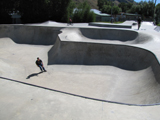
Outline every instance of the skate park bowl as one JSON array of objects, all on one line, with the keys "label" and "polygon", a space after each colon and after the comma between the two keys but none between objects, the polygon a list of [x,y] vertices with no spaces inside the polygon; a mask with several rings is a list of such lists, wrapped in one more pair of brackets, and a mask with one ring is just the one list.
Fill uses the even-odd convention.
[{"label": "skate park bowl", "polygon": [[[111,71],[118,75],[119,78],[115,78],[111,79],[108,83],[109,87],[108,91],[105,91],[107,95],[99,98],[99,99],[111,101],[115,101],[120,103],[142,105],[151,105],[158,104],[160,99],[159,100],[160,87],[159,83],[160,78],[159,74],[160,68],[159,63],[156,57],[153,53],[148,50],[140,48],[127,45],[122,45],[128,42],[131,44],[138,44],[145,43],[151,40],[151,36],[146,37],[146,35],[138,33],[134,31],[114,30],[106,29],[106,31],[101,29],[87,29],[83,28],[77,29],[73,28],[65,28],[60,35],[59,34],[55,44],[48,53],[48,65],[58,64],[75,65],[98,66],[108,66],[107,71],[113,70]],[[97,41],[101,42],[102,39],[108,41],[111,43],[116,43],[117,40],[121,42],[121,44],[96,43]],[[123,72],[127,70],[127,73]],[[113,34],[116,36],[111,36]],[[110,68],[111,65],[113,68]],[[94,97],[95,96],[89,96]]]},{"label": "skate park bowl", "polygon": [[[37,45],[53,45],[48,52],[48,66],[60,65],[67,66],[65,65],[76,66],[85,66],[86,69],[92,67],[95,69],[99,68],[100,76],[103,71],[101,68],[105,67],[106,73],[107,74],[104,83],[102,83],[103,89],[100,94],[93,93],[83,92],[78,91],[78,86],[75,91],[64,91],[66,92],[77,95],[84,96],[84,98],[94,99],[106,102],[110,102],[128,105],[158,105],[160,102],[160,77],[159,73],[160,69],[159,62],[155,54],[148,50],[137,47],[131,45],[145,44],[153,40],[152,36],[142,33],[137,32],[132,30],[112,29],[104,28],[71,28],[53,27],[18,25],[0,25],[0,38],[7,37],[11,38],[15,43]],[[92,69],[88,69],[88,73],[92,74]],[[96,81],[100,81],[100,78],[95,80]],[[60,87],[59,90],[63,91]],[[82,83],[83,81],[86,79],[82,79]],[[82,73],[81,69],[79,72]]]},{"label": "skate park bowl", "polygon": [[152,36],[148,35],[144,33],[139,33],[135,31],[131,30],[113,29],[107,29],[103,28],[99,29],[95,28],[66,28],[61,30],[63,33],[63,35],[61,35],[61,38],[64,38],[63,41],[78,41],[98,43],[102,43],[123,44],[140,44],[148,42],[153,39]]}]

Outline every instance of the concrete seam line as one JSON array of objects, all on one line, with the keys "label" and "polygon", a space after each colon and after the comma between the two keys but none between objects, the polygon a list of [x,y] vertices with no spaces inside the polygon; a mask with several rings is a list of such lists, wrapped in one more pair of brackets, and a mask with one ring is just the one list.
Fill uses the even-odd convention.
[{"label": "concrete seam line", "polygon": [[45,87],[32,84],[24,82],[23,82],[16,80],[8,78],[2,77],[0,75],[0,78],[6,80],[15,82],[27,85],[34,87],[40,88],[43,89],[52,91],[57,92],[64,94],[65,94],[78,97],[92,100],[96,101],[105,102],[117,104],[123,105],[134,106],[151,106],[160,105],[160,103],[150,104],[131,104],[118,102],[105,100],[94,98],[84,96],[70,93],[66,92],[53,89]]}]

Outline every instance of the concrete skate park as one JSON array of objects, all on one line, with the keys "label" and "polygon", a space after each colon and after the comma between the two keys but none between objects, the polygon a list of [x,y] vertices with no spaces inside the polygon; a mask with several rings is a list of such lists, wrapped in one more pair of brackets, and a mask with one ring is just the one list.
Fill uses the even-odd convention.
[{"label": "concrete skate park", "polygon": [[[90,24],[86,23],[76,24],[76,23],[69,27],[67,24],[49,21],[41,24],[2,25],[0,25],[0,90],[0,103],[1,110],[0,115],[0,119],[5,120],[26,120],[30,119],[47,120],[99,120],[115,120],[119,119],[126,120],[159,120],[160,102],[160,66],[159,62],[160,58],[160,31],[159,27],[155,26],[150,22],[143,22],[139,30],[137,30],[138,27],[135,21],[127,21],[121,24],[112,24],[94,23]],[[39,68],[35,64],[36,59],[38,57],[42,59],[47,72],[41,73]]]}]

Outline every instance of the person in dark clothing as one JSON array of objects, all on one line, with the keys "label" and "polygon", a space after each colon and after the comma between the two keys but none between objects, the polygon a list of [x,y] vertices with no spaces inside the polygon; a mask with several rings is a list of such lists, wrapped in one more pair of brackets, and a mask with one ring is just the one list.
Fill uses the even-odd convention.
[{"label": "person in dark clothing", "polygon": [[70,26],[72,23],[72,19],[70,17],[69,22]]},{"label": "person in dark clothing", "polygon": [[44,67],[43,63],[41,59],[38,58],[40,57],[37,57],[36,64],[40,69],[43,73],[43,71],[46,72],[45,68]]},{"label": "person in dark clothing", "polygon": [[138,21],[137,19],[138,23],[138,30],[139,30],[141,23],[142,19],[141,21],[141,17],[138,17]]}]

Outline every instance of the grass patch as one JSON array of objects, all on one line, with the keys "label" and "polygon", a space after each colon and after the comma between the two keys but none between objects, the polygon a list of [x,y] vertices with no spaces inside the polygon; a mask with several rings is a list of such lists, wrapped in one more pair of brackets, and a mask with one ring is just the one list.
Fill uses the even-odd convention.
[{"label": "grass patch", "polygon": [[120,22],[115,22],[113,23],[117,24],[124,23],[122,22],[118,21]]},{"label": "grass patch", "polygon": [[[117,21],[119,22],[112,22],[115,24],[119,24],[124,22]],[[100,23],[112,23],[110,22],[105,22],[107,21],[101,22],[103,21],[99,22]]]},{"label": "grass patch", "polygon": [[156,25],[159,26],[160,26],[160,22],[159,24]]}]

